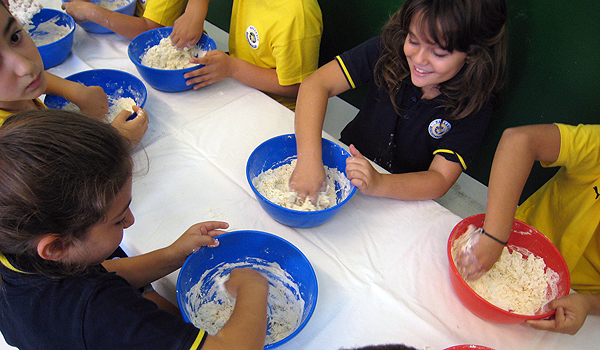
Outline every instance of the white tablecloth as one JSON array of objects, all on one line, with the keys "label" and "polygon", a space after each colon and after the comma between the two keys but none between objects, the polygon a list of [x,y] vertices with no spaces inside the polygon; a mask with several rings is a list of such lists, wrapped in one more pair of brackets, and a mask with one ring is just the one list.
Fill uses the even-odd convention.
[{"label": "white tablecloth", "polygon": [[[458,344],[480,344],[499,350],[524,349],[597,349],[600,342],[600,317],[590,317],[577,335],[571,336],[535,330],[523,324],[501,325],[482,320],[463,307],[450,286],[446,248],[448,235],[460,218],[433,201],[408,202],[365,196],[359,193],[330,221],[321,226],[307,229],[295,229],[277,223],[262,210],[248,184],[245,175],[246,161],[253,149],[266,139],[293,131],[293,113],[258,91],[232,80],[226,80],[196,91],[166,93],[155,90],[148,85],[148,99],[145,107],[151,117],[149,130],[136,153],[136,173],[134,177],[132,210],[136,218],[135,224],[126,230],[122,246],[129,255],[147,252],[170,244],[194,223],[209,220],[222,220],[230,223],[230,229],[250,229],[273,233],[291,242],[305,254],[315,269],[319,287],[318,305],[306,327],[292,340],[281,346],[280,350],[320,350],[388,343],[402,343],[422,349],[440,350]],[[62,77],[90,68],[111,68],[124,70],[140,77],[127,55],[128,40],[114,34],[90,34],[77,27],[72,53],[66,61],[50,71]],[[175,303],[176,272],[154,283],[155,289]]]}]

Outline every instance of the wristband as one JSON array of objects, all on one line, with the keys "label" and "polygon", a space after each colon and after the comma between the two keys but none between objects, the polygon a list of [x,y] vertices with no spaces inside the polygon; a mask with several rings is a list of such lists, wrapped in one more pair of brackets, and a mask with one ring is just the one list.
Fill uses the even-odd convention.
[{"label": "wristband", "polygon": [[482,227],[481,229],[481,233],[487,236],[497,242],[505,246],[509,243],[507,242],[502,241],[486,232]]}]

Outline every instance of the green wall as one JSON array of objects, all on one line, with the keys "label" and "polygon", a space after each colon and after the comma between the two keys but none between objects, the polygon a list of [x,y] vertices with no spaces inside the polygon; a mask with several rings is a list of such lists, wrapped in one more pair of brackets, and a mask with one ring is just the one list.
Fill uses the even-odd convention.
[{"label": "green wall", "polygon": [[[504,92],[505,98],[502,108],[496,113],[477,156],[467,173],[487,185],[494,151],[503,130],[508,127],[521,125],[558,122],[574,124],[583,123],[600,123],[600,12],[600,0],[569,1],[565,0],[509,0],[509,45],[508,52],[509,75]],[[392,13],[396,11],[404,1],[378,0],[321,0],[320,5],[323,13],[324,27],[320,57],[320,64],[328,62],[336,55],[377,34]],[[207,20],[228,32],[232,0],[211,0]],[[529,195],[554,173],[556,169],[543,169],[536,164],[525,189],[523,198]],[[365,91],[358,89],[340,96],[360,109]]]}]

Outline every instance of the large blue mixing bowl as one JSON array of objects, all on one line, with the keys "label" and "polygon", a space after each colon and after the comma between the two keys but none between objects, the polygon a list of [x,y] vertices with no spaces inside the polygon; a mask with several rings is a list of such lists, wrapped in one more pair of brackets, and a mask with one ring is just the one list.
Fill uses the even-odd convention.
[{"label": "large blue mixing bowl", "polygon": [[[259,231],[242,230],[225,233],[216,237],[220,243],[216,248],[202,247],[196,252],[189,256],[179,272],[176,289],[178,304],[184,319],[189,323],[191,317],[187,308],[188,302],[187,293],[198,283],[205,272],[215,272],[217,266],[223,263],[249,262],[251,258],[261,259],[269,263],[276,263],[292,277],[293,282],[298,286],[298,290],[304,302],[304,308],[299,326],[287,337],[274,343],[265,346],[265,349],[271,349],[287,342],[299,333],[308,322],[312,315],[316,306],[318,293],[318,286],[316,276],[313,268],[306,256],[297,248],[289,242],[275,235]],[[215,273],[209,273],[203,280],[208,282],[202,286],[202,290],[209,291],[214,281],[210,278]],[[223,274],[229,274],[231,270],[225,270]],[[255,267],[259,272],[261,267]]]},{"label": "large blue mixing bowl", "polygon": [[[78,23],[83,29],[89,32],[94,33],[102,34],[113,33],[113,31],[105,27],[91,21],[87,21]],[[133,16],[136,8],[137,0],[131,0],[124,5],[123,5],[113,10],[115,12],[131,16]],[[91,0],[91,2],[100,5],[100,3],[106,3],[108,0]],[[122,0],[113,0],[113,2],[120,1]],[[63,3],[69,0],[62,0]]]},{"label": "large blue mixing bowl", "polygon": [[[186,85],[186,80],[184,74],[202,67],[201,65],[183,69],[169,70],[152,68],[141,64],[142,55],[146,53],[148,49],[160,43],[160,40],[171,35],[173,27],[163,27],[150,30],[139,35],[130,42],[128,49],[128,54],[130,59],[134,64],[140,74],[146,82],[156,89],[161,91],[174,92],[182,91],[192,89],[192,85]],[[196,45],[205,51],[210,51],[216,49],[216,43],[207,33],[203,33],[201,38]]]},{"label": "large blue mixing bowl", "polygon": [[67,25],[71,28],[70,32],[65,36],[54,42],[44,45],[38,46],[38,50],[42,58],[45,70],[53,67],[63,62],[68,56],[71,51],[75,27],[75,22],[73,18],[65,12],[53,9],[43,8],[38,13],[33,16],[32,21],[32,27],[29,31],[30,34],[34,32],[40,24],[50,21],[56,21],[55,24],[59,26],[63,26]]},{"label": "large blue mixing bowl", "polygon": [[[99,86],[103,88],[109,100],[117,100],[122,97],[125,98],[129,97],[133,99],[138,107],[143,107],[147,98],[147,90],[144,84],[140,79],[129,73],[123,71],[110,69],[93,69],[76,73],[65,78],[65,79],[77,82],[87,86]],[[45,95],[44,104],[49,108],[62,109],[69,102],[63,98],[55,95]]]},{"label": "large blue mixing bowl", "polygon": [[[261,206],[273,219],[287,226],[304,228],[320,225],[331,219],[350,199],[356,191],[356,187],[351,185],[348,191],[341,190],[337,192],[337,204],[331,208],[315,211],[302,211],[289,209],[278,205],[265,198],[254,186],[252,180],[263,172],[290,163],[297,155],[295,134],[287,134],[274,137],[264,142],[253,151],[248,160],[246,170],[247,179]],[[326,139],[322,139],[323,164],[330,168],[334,168],[345,174],[346,160],[350,155],[347,151],[338,145]]]}]

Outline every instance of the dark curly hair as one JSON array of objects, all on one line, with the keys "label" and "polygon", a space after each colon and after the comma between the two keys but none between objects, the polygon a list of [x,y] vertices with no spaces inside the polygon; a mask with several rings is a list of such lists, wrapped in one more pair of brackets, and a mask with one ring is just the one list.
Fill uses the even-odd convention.
[{"label": "dark curly hair", "polygon": [[394,107],[398,110],[395,100],[403,79],[409,77],[410,71],[403,47],[408,34],[410,25],[414,21],[433,43],[450,52],[457,50],[467,54],[467,62],[453,78],[439,85],[439,90],[446,101],[447,119],[460,119],[477,112],[489,101],[497,105],[500,100],[500,90],[503,85],[506,73],[507,21],[507,8],[505,0],[407,0],[384,27],[381,36],[383,50],[374,70],[376,83],[388,91]]}]

